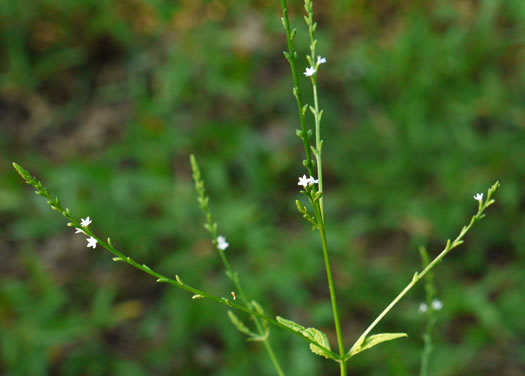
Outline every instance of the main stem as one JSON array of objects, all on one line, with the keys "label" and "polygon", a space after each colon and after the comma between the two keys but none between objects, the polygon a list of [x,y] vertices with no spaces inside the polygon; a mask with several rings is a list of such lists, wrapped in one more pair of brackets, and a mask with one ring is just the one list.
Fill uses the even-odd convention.
[{"label": "main stem", "polygon": [[[299,89],[299,84],[296,63],[296,53],[294,47],[292,31],[290,29],[286,0],[281,0],[281,4],[283,15],[282,19],[287,38],[289,52],[287,56],[291,68],[294,86],[294,95],[296,99],[298,107],[301,126],[302,139],[304,144],[306,157],[305,166],[312,177],[313,173],[313,167],[304,111],[301,97]],[[320,224],[319,229],[321,236],[323,253],[329,288],[336,331],[339,350],[341,376],[346,376],[347,372],[344,356],[345,352],[334,286],[330,262],[328,253],[326,236],[324,226],[323,199],[321,195],[318,208],[313,202],[316,213],[317,219]],[[321,154],[322,150],[322,142],[320,136],[320,118],[316,84],[315,77],[313,83],[314,89],[315,122],[317,176],[319,180],[319,192],[323,191]],[[312,50],[312,60],[315,57],[315,50]],[[312,64],[316,63],[312,61]]]},{"label": "main stem", "polygon": [[320,231],[322,243],[323,253],[329,288],[330,295],[335,325],[338,344],[339,349],[339,353],[341,357],[340,365],[341,369],[341,375],[346,375],[346,361],[343,359],[345,352],[341,328],[335,291],[330,263],[328,253],[326,236],[323,221],[323,225],[320,227]]}]

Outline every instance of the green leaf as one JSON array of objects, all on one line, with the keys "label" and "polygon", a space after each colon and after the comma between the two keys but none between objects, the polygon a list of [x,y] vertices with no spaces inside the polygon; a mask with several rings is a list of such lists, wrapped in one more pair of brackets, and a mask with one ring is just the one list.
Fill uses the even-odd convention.
[{"label": "green leaf", "polygon": [[[318,343],[329,350],[331,350],[330,344],[327,335],[319,330],[314,328],[308,328],[302,333],[306,336],[312,340]],[[333,359],[330,353],[327,352],[323,349],[318,346],[311,343],[309,346],[311,351],[315,354],[324,357],[328,359]]]},{"label": "green leaf", "polygon": [[[316,342],[320,345],[329,350],[331,350],[330,344],[326,335],[326,334],[317,329],[313,328],[306,328],[303,326],[290,320],[285,319],[281,317],[277,316],[276,320],[281,324],[296,332],[298,332],[302,334],[309,339]],[[310,348],[313,353],[317,355],[322,356],[328,359],[335,359],[332,354],[331,354],[317,345],[310,343]]]},{"label": "green leaf", "polygon": [[[264,315],[265,313],[263,309],[260,305],[259,303],[254,300],[253,299],[251,303],[255,310],[255,311],[261,315]],[[269,326],[267,321],[263,319],[262,318],[262,322],[265,332],[266,332],[265,336],[268,336],[269,334]]]},{"label": "green leaf", "polygon": [[258,335],[249,330],[247,326],[230,310],[229,309],[228,314],[228,315],[232,323],[236,328],[238,331],[249,336],[250,337],[258,337]]},{"label": "green leaf", "polygon": [[363,340],[357,342],[350,350],[347,354],[347,359],[354,356],[359,353],[363,351],[367,350],[383,342],[394,340],[403,337],[408,337],[407,333],[382,333],[380,334],[372,335],[368,337]]},{"label": "green leaf", "polygon": [[290,320],[285,319],[279,316],[276,317],[277,322],[278,322],[283,325],[296,332],[302,333],[307,329],[301,325],[294,322]]}]

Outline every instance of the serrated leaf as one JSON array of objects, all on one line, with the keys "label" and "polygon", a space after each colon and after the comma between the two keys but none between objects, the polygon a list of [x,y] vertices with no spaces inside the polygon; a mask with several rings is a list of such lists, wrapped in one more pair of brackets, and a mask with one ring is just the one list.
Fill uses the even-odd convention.
[{"label": "serrated leaf", "polygon": [[290,320],[285,319],[279,316],[276,317],[277,322],[278,322],[283,325],[296,332],[302,333],[302,332],[306,330],[306,328],[301,325],[294,322]]},{"label": "serrated leaf", "polygon": [[409,336],[405,333],[382,333],[380,334],[372,335],[364,339],[364,341],[357,342],[347,354],[347,359],[361,352],[369,349],[383,342],[390,341],[400,338]]},{"label": "serrated leaf", "polygon": [[[306,336],[312,340],[318,343],[329,350],[331,350],[329,341],[327,335],[319,330],[314,328],[308,328],[302,333]],[[323,349],[316,345],[310,343],[309,347],[312,352],[317,355],[324,357],[328,359],[333,359],[330,353],[328,353]]]},{"label": "serrated leaf", "polygon": [[[326,334],[317,329],[313,328],[306,328],[303,326],[290,320],[285,319],[281,317],[277,316],[276,320],[281,324],[296,332],[300,333],[309,339],[316,342],[320,345],[329,350],[331,350],[329,341]],[[335,359],[332,355],[320,347],[314,344],[310,343],[310,348],[313,353],[317,355],[322,356],[328,359]]]}]

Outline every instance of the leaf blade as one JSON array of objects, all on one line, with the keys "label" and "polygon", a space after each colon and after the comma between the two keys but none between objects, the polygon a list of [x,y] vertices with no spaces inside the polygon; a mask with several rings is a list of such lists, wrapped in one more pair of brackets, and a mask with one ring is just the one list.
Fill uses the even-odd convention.
[{"label": "leaf blade", "polygon": [[372,335],[367,337],[362,341],[357,342],[349,351],[347,354],[347,359],[352,357],[381,343],[394,340],[400,338],[409,336],[405,333],[379,333],[381,334]]}]

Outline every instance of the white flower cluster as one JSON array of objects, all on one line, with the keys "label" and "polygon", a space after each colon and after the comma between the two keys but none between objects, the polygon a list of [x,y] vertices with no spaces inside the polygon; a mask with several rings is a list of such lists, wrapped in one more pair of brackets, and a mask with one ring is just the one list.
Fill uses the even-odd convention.
[{"label": "white flower cluster", "polygon": [[229,243],[227,242],[225,237],[221,235],[220,234],[217,238],[217,248],[223,251],[227,249],[229,245]]},{"label": "white flower cluster", "polygon": [[314,184],[315,184],[319,183],[319,179],[314,179],[311,175],[310,177],[306,177],[306,175],[301,176],[303,177],[299,177],[299,180],[298,185],[303,186],[305,189],[307,186],[311,186]]},{"label": "white flower cluster", "polygon": [[[434,299],[432,302],[431,306],[433,310],[438,311],[442,309],[443,305],[443,303],[438,299]],[[427,312],[428,308],[427,304],[425,303],[421,303],[419,306],[419,312],[422,314]]]},{"label": "white flower cluster", "polygon": [[[96,248],[97,240],[93,237],[91,236],[85,240],[88,242],[87,247],[91,247],[94,249]],[[81,220],[81,227],[86,228],[92,223],[92,222],[89,216],[88,217],[84,219],[83,217]],[[85,234],[84,229],[80,228],[77,227],[75,233],[75,234],[80,233]]]},{"label": "white flower cluster", "polygon": [[483,193],[479,193],[473,196],[473,198],[477,201],[482,201],[483,199]]},{"label": "white flower cluster", "polygon": [[320,56],[318,56],[317,63],[315,67],[308,67],[304,73],[304,75],[308,77],[313,75],[316,73],[317,69],[318,66],[324,63],[326,63],[327,59]]}]

